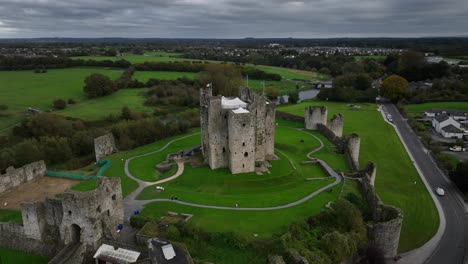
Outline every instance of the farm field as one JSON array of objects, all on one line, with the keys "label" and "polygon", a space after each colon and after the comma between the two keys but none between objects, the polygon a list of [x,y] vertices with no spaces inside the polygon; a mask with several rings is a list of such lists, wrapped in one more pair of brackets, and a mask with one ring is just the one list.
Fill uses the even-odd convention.
[{"label": "farm field", "polygon": [[429,110],[435,108],[444,109],[463,110],[468,111],[468,102],[433,102],[429,103],[415,104],[405,105],[404,107],[409,114],[413,116],[422,116],[424,111]]},{"label": "farm field", "polygon": [[40,264],[44,263],[44,264],[48,263],[48,259],[44,257],[40,256],[33,255],[25,252],[13,250],[12,249],[0,248],[0,263],[3,264]]},{"label": "farm field", "polygon": [[376,104],[361,104],[361,109],[353,110],[343,103],[321,102],[316,101],[281,107],[276,110],[286,112],[300,116],[304,116],[304,108],[308,105],[324,105],[328,107],[329,118],[334,114],[340,113],[344,115],[344,134],[357,133],[361,138],[361,147],[360,164],[362,168],[369,161],[374,161],[377,165],[376,191],[384,202],[399,207],[403,210],[404,216],[399,248],[399,252],[405,252],[420,246],[432,237],[437,230],[439,223],[438,215],[434,204],[396,133],[391,126],[384,121],[381,115],[376,109]]},{"label": "farm field", "polygon": [[153,108],[144,105],[145,98],[143,94],[148,89],[122,89],[110,95],[102,97],[84,100],[72,105],[68,104],[66,109],[55,112],[64,116],[68,116],[85,120],[100,120],[105,118],[111,114],[116,115],[120,115],[122,107],[127,106],[133,111],[142,112],[151,112]]},{"label": "farm field", "polygon": [[150,78],[158,79],[159,80],[173,80],[184,77],[186,78],[195,79],[198,77],[198,73],[186,72],[182,72],[162,71],[136,71],[133,76],[133,79],[142,82],[146,83]]},{"label": "farm field", "polygon": [[[0,105],[7,105],[9,109],[1,111],[0,122],[0,131],[5,128],[20,121],[25,115],[24,113],[28,107],[38,108],[42,110],[52,109],[52,101],[59,98],[66,99],[74,99],[79,101],[85,99],[85,94],[83,93],[84,79],[92,73],[98,73],[106,75],[113,79],[118,78],[122,72],[121,70],[94,68],[72,68],[68,69],[52,69],[43,74],[37,74],[32,71],[0,71],[0,83],[3,83],[0,100]],[[7,115],[6,120],[3,116]]]},{"label": "farm field", "polygon": [[305,80],[315,81],[320,80],[325,80],[329,79],[329,77],[325,75],[316,72],[308,71],[293,69],[279,67],[269,66],[259,65],[254,67],[260,70],[262,70],[269,73],[273,73],[281,75],[283,79],[287,79],[294,80],[294,79]]}]

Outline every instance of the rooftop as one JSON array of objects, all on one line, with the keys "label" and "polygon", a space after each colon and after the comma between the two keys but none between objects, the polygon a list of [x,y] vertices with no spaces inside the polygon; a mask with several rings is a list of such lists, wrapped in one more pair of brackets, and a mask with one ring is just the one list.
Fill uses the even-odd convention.
[{"label": "rooftop", "polygon": [[105,261],[112,263],[132,263],[137,261],[139,256],[140,256],[140,252],[133,251],[121,248],[115,249],[112,245],[102,244],[97,251],[93,257],[93,258]]},{"label": "rooftop", "polygon": [[443,114],[448,114],[454,116],[468,116],[468,111],[459,110],[447,109],[439,109],[435,108],[437,109],[431,109],[424,112],[428,113]]},{"label": "rooftop", "polygon": [[237,97],[233,98],[227,98],[223,96],[222,97],[221,103],[222,109],[232,109],[245,108],[247,107],[247,103],[244,102]]},{"label": "rooftop", "polygon": [[453,125],[449,125],[444,127],[441,129],[445,132],[450,133],[463,133],[463,131],[462,130],[458,128]]},{"label": "rooftop", "polygon": [[434,119],[438,121],[440,123],[445,121],[451,118],[446,114],[441,114],[437,116]]},{"label": "rooftop", "polygon": [[232,110],[235,114],[250,113],[249,111],[241,107],[240,107],[237,109]]}]

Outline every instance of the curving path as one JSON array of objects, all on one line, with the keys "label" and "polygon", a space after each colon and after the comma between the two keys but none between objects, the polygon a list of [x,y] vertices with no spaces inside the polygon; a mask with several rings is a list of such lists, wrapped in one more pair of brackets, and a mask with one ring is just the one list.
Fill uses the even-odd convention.
[{"label": "curving path", "polygon": [[174,142],[194,135],[199,133],[193,134],[176,139],[169,142],[166,145],[159,149],[148,153],[136,156],[126,160],[125,165],[125,174],[130,178],[134,180],[139,184],[138,188],[125,198],[124,202],[126,219],[131,216],[134,210],[139,210],[146,204],[154,202],[170,202],[183,205],[211,209],[242,211],[266,211],[284,209],[301,204],[307,201],[326,190],[338,184],[342,181],[342,177],[337,173],[324,161],[311,157],[312,154],[320,150],[324,147],[324,143],[316,136],[301,129],[295,129],[310,135],[320,142],[320,146],[308,153],[307,157],[320,163],[322,167],[326,170],[328,174],[335,178],[334,182],[327,185],[296,201],[282,205],[267,207],[236,207],[218,206],[193,203],[177,200],[173,200],[164,198],[160,198],[147,200],[135,200],[136,196],[146,187],[170,181],[176,178],[182,174],[184,169],[184,165],[181,161],[177,163],[178,167],[177,173],[170,177],[156,182],[147,182],[139,179],[132,175],[129,169],[129,163],[134,159],[150,155],[162,151]]}]

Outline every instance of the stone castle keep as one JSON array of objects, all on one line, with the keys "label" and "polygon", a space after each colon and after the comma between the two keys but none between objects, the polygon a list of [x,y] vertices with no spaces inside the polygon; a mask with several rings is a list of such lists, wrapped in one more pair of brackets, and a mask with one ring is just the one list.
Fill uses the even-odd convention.
[{"label": "stone castle keep", "polygon": [[225,168],[229,168],[232,174],[251,172],[255,172],[255,163],[272,159],[274,158],[275,105],[267,100],[265,96],[254,93],[247,87],[241,88],[239,97],[231,98],[227,98],[223,96],[212,96],[212,87],[207,87],[200,90],[202,149],[205,162],[209,165],[211,169]]}]

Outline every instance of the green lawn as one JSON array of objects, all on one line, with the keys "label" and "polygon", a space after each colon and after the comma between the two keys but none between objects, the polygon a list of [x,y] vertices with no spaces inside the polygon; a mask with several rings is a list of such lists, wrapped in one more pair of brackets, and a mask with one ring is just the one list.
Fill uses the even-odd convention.
[{"label": "green lawn", "polygon": [[[24,114],[28,107],[38,108],[42,110],[51,109],[53,100],[60,98],[67,100],[71,98],[79,101],[84,100],[85,94],[83,93],[84,79],[92,73],[98,73],[106,75],[114,79],[118,78],[122,72],[121,70],[92,68],[71,68],[69,69],[52,69],[44,74],[37,74],[32,71],[0,71],[0,83],[2,83],[2,88],[0,92],[0,105],[7,105],[8,109],[0,112],[0,130],[18,122],[27,115]],[[5,120],[3,116],[8,116]]]},{"label": "green lawn", "polygon": [[20,210],[2,209],[0,209],[0,222],[13,222],[22,224],[22,214]]},{"label": "green lawn", "polygon": [[361,138],[361,148],[360,163],[362,168],[369,161],[375,161],[377,166],[376,191],[385,203],[400,207],[404,213],[404,218],[399,248],[401,253],[421,246],[433,236],[437,230],[439,223],[438,215],[434,204],[396,133],[390,125],[383,121],[381,114],[377,111],[375,104],[361,104],[361,110],[353,110],[343,103],[321,102],[316,101],[280,107],[276,110],[286,112],[300,116],[304,116],[304,108],[308,105],[324,105],[328,107],[329,119],[333,114],[342,113],[345,121],[344,134],[357,133]]},{"label": "green lawn", "polygon": [[157,79],[160,80],[173,80],[184,77],[192,79],[196,79],[198,77],[198,73],[186,72],[163,71],[162,71],[138,71],[134,73],[133,78],[135,80],[137,80],[141,82],[146,82],[151,78]]},{"label": "green lawn", "polygon": [[268,211],[238,211],[210,209],[199,208],[175,204],[168,202],[163,202],[151,203],[145,206],[144,210],[142,210],[141,215],[157,219],[171,211],[182,213],[194,214],[190,221],[208,231],[215,232],[234,232],[254,239],[254,234],[258,234],[260,238],[271,237],[272,233],[285,231],[288,225],[304,218],[318,213],[330,201],[335,201],[338,197],[342,183],[330,189],[332,192],[323,192],[312,199],[302,204],[287,209]]},{"label": "green lawn", "polygon": [[[232,206],[237,203],[245,207],[263,207],[280,205],[295,201],[306,196],[314,190],[333,182],[332,178],[321,180],[307,180],[307,178],[320,178],[328,177],[318,165],[304,165],[300,162],[307,159],[306,154],[319,146],[319,142],[314,138],[303,132],[283,126],[278,126],[275,132],[276,152],[279,156],[280,160],[270,162],[272,166],[270,170],[271,174],[256,175],[256,173],[245,173],[232,176],[228,169],[211,170],[208,166],[192,168],[188,164],[183,174],[175,180],[162,184],[165,188],[164,192],[157,192],[154,187],[147,187],[137,199],[168,198],[174,195],[181,200],[205,204],[225,206]],[[200,137],[198,134],[191,137],[175,142],[173,146],[164,151],[133,160],[130,164],[130,170],[134,176],[144,179],[148,179],[155,172],[154,165],[164,160],[169,153],[200,142]],[[322,152],[326,153],[324,159],[334,156],[332,164],[339,169],[348,170],[344,156],[327,153],[330,149],[325,148]],[[296,170],[292,167],[291,162],[295,164]]]},{"label": "green lawn", "polygon": [[434,108],[444,109],[463,110],[468,111],[468,102],[432,102],[430,103],[415,104],[405,105],[404,107],[409,114],[413,116],[423,116],[423,112]]},{"label": "green lawn", "polygon": [[294,80],[292,79],[309,80],[313,80],[311,81],[320,80],[325,80],[329,78],[328,76],[316,72],[293,69],[280,67],[271,66],[259,65],[254,67],[260,70],[264,71],[268,73],[273,73],[281,75],[283,79],[287,79]]},{"label": "green lawn", "polygon": [[45,257],[33,255],[28,253],[4,248],[0,248],[0,263],[3,264],[37,264],[48,263],[48,259]]},{"label": "green lawn", "polygon": [[148,55],[149,55],[165,57],[179,57],[184,55],[185,54],[176,52],[158,51],[148,51],[144,53]]},{"label": "green lawn", "polygon": [[140,112],[152,112],[154,108],[143,105],[145,98],[143,94],[148,89],[122,89],[110,95],[93,99],[87,99],[79,102],[73,105],[68,105],[66,109],[57,111],[57,113],[67,116],[88,120],[98,120],[103,119],[110,114],[120,115],[122,107],[127,106],[133,111]]}]

